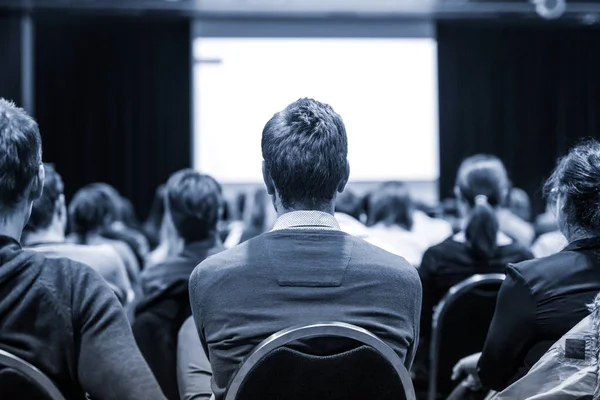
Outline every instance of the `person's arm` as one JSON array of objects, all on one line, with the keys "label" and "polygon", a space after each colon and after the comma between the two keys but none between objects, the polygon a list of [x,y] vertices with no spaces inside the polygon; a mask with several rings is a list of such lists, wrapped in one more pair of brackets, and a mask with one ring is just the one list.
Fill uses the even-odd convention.
[{"label": "person's arm", "polygon": [[137,347],[128,321],[118,300],[99,275],[89,267],[81,264],[72,266],[72,302],[73,334],[78,355],[77,366],[77,375],[82,388],[95,400],[125,399],[130,400],[161,400],[165,398],[157,382]]},{"label": "person's arm", "polygon": [[424,339],[422,343],[428,345],[431,335],[433,310],[436,305],[435,290],[435,276],[437,265],[436,260],[431,250],[427,250],[424,255],[419,269],[418,270],[422,288],[422,302],[420,322],[420,336]]},{"label": "person's arm", "polygon": [[421,284],[418,279],[416,282],[416,290],[414,298],[414,325],[413,332],[414,338],[412,343],[408,349],[405,361],[405,366],[409,372],[410,371],[416,355],[419,343],[420,337],[420,319],[421,315],[422,293],[422,289]]},{"label": "person's arm", "polygon": [[180,396],[180,400],[195,400],[210,399],[212,395],[211,382],[212,372],[210,364],[200,340],[193,318],[190,316],[182,326],[179,332],[178,338],[177,361],[177,377]]},{"label": "person's arm", "polygon": [[510,266],[507,269],[507,276],[499,291],[495,313],[490,326],[487,337],[478,366],[478,374],[482,384],[487,387],[499,391],[505,389],[523,364],[527,351],[535,339],[536,331],[536,303],[529,287],[524,279],[514,267]]}]

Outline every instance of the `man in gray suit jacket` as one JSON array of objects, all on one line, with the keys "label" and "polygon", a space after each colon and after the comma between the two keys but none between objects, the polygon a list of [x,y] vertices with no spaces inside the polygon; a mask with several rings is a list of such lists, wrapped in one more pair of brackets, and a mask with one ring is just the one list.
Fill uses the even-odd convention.
[{"label": "man in gray suit jacket", "polygon": [[411,366],[417,345],[421,302],[421,287],[418,273],[406,260],[341,231],[334,216],[335,196],[343,191],[349,176],[346,130],[341,118],[331,107],[311,99],[300,99],[272,117],[265,126],[262,136],[263,170],[264,181],[278,214],[274,229],[231,249],[207,259],[196,268],[190,279],[190,295],[193,314],[201,342],[212,367],[212,390],[217,400],[223,398],[230,380],[241,363],[257,344],[275,332],[296,325],[328,320],[350,323],[367,329],[390,345],[406,364],[407,368]]}]

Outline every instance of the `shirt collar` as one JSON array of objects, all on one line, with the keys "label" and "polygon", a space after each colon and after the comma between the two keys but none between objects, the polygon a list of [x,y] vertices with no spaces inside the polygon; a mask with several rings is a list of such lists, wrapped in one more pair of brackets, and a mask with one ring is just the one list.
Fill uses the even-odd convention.
[{"label": "shirt collar", "polygon": [[280,216],[276,221],[272,230],[295,229],[329,230],[340,230],[339,224],[333,215],[321,211],[305,210],[295,211],[286,213]]},{"label": "shirt collar", "polygon": [[592,237],[576,240],[567,245],[564,250],[567,251],[574,251],[588,249],[600,248],[600,237]]}]

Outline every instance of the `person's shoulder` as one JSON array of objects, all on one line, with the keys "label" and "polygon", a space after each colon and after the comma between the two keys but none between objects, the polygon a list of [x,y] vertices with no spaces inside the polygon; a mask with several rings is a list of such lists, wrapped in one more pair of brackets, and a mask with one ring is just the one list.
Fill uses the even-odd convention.
[{"label": "person's shoulder", "polygon": [[374,274],[384,274],[390,276],[404,276],[409,279],[413,277],[419,280],[416,268],[412,265],[404,258],[398,255],[389,252],[360,238],[347,235],[349,240],[353,241],[351,263],[368,264],[371,266],[367,271]]},{"label": "person's shoulder", "polygon": [[203,275],[204,277],[217,274],[219,275],[228,274],[233,270],[247,266],[249,257],[252,256],[260,255],[260,250],[258,253],[252,251],[252,247],[261,242],[261,235],[228,249],[216,252],[208,257],[198,264],[193,273],[193,276]]}]

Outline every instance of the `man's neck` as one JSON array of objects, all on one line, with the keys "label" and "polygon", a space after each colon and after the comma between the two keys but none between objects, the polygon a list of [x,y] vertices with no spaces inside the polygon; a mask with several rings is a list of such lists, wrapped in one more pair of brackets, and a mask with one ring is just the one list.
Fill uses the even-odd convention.
[{"label": "man's neck", "polygon": [[8,216],[1,220],[0,221],[0,236],[5,236],[10,237],[20,242],[21,237],[23,229],[23,224],[24,219],[23,215],[14,215]]},{"label": "man's neck", "polygon": [[47,229],[33,232],[28,232],[25,239],[25,245],[29,245],[39,243],[64,243],[66,240],[64,233],[62,230],[50,228]]}]

